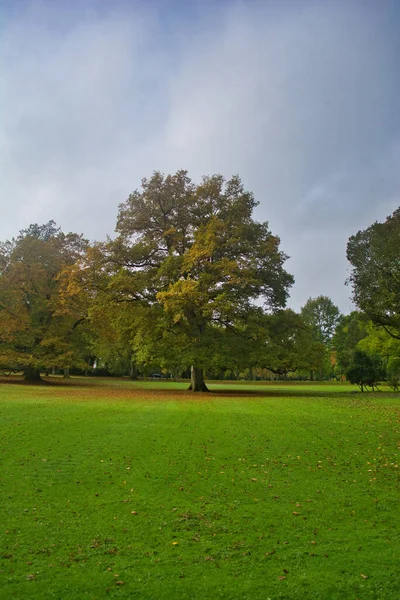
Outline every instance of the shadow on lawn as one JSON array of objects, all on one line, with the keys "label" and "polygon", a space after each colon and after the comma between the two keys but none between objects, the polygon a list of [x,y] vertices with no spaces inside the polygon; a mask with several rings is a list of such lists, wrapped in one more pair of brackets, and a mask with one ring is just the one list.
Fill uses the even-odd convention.
[{"label": "shadow on lawn", "polygon": [[[24,380],[22,376],[11,375],[13,376],[0,376],[0,384],[8,384],[22,386],[34,386],[40,388],[74,389],[79,388],[87,390],[91,390],[105,394],[112,391],[113,395],[120,393],[124,396],[130,395],[153,396],[173,397],[177,399],[181,397],[201,399],[224,397],[241,398],[253,398],[280,397],[284,398],[303,397],[345,397],[357,395],[364,397],[378,396],[384,392],[366,392],[362,393],[358,390],[350,389],[348,391],[327,389],[323,390],[314,390],[311,384],[308,389],[297,390],[292,386],[283,384],[280,388],[275,384],[273,388],[269,390],[266,386],[259,390],[243,390],[240,385],[235,389],[214,389],[210,383],[210,391],[205,393],[196,393],[190,392],[186,389],[180,389],[164,387],[134,388],[134,381],[131,388],[127,379],[95,379],[51,377],[43,377],[41,381],[32,383]],[[114,385],[122,382],[126,385],[122,386]]]}]

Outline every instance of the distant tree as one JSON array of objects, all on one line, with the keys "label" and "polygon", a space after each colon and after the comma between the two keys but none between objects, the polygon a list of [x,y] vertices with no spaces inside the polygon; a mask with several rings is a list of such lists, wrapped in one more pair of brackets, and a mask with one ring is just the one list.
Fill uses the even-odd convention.
[{"label": "distant tree", "polygon": [[320,295],[316,298],[309,298],[305,305],[301,308],[301,314],[305,322],[309,325],[313,332],[314,339],[327,345],[330,345],[333,336],[340,317],[340,312],[338,308],[329,297]]},{"label": "distant tree", "polygon": [[305,323],[302,317],[291,309],[285,309],[269,315],[265,315],[259,322],[259,328],[264,327],[264,340],[259,332],[256,346],[258,355],[256,362],[258,367],[265,368],[277,375],[285,378],[290,373],[318,368],[319,364],[318,356],[320,349],[320,344],[313,341],[311,329]]},{"label": "distant tree", "polygon": [[374,388],[381,380],[385,378],[385,370],[381,359],[378,355],[372,356],[361,350],[356,349],[353,354],[352,360],[345,375],[350,383],[358,385],[362,392],[368,386]]},{"label": "distant tree", "polygon": [[24,230],[17,237],[0,245],[0,364],[15,369],[24,371],[26,379],[33,381],[40,379],[40,368],[58,366],[68,367],[79,360],[82,338],[78,326],[81,322],[81,315],[66,312],[60,303],[60,276],[65,267],[74,263],[83,253],[87,244],[83,237],[74,233],[64,234],[55,224],[53,220],[44,225],[35,224]]},{"label": "distant tree", "polygon": [[340,320],[340,313],[338,308],[329,297],[321,295],[315,298],[309,298],[305,305],[301,308],[301,315],[304,321],[311,331],[314,344],[312,356],[314,356],[313,366],[310,367],[310,378],[313,379],[316,372],[317,378],[322,379],[333,371],[332,362],[332,340],[336,327]]},{"label": "distant tree", "polygon": [[141,189],[132,193],[120,207],[117,224],[118,237],[107,246],[108,263],[114,270],[108,289],[117,303],[134,303],[138,307],[137,336],[145,339],[143,326],[151,317],[151,329],[155,334],[147,337],[144,345],[149,353],[162,353],[167,363],[174,354],[179,364],[191,365],[191,390],[205,392],[204,369],[212,365],[227,363],[231,360],[229,354],[234,339],[245,340],[241,334],[246,328],[246,324],[259,309],[258,302],[262,301],[267,309],[273,311],[284,307],[293,278],[282,268],[287,257],[279,248],[280,239],[271,233],[267,223],[259,223],[253,219],[253,211],[257,204],[252,194],[245,191],[238,176],[226,182],[220,174],[204,178],[200,185],[194,185],[184,170],[173,175],[164,176],[156,171],[149,180],[143,180]]},{"label": "distant tree", "polygon": [[366,229],[350,237],[347,246],[347,257],[352,266],[352,270],[348,282],[353,286],[353,300],[356,306],[368,316],[375,324],[383,327],[392,337],[400,339],[400,207],[382,223],[376,222]]},{"label": "distant tree", "polygon": [[332,339],[333,346],[336,352],[337,372],[342,375],[346,372],[349,367],[352,360],[353,354],[359,342],[368,335],[367,322],[364,316],[359,311],[352,311],[349,315],[341,316],[335,330],[335,333]]}]

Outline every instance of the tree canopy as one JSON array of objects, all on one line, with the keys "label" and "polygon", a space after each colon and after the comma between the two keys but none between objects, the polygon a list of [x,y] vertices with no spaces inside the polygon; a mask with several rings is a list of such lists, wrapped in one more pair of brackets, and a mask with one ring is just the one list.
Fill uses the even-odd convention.
[{"label": "tree canopy", "polygon": [[363,392],[366,386],[370,386],[373,390],[376,387],[380,380],[385,377],[385,370],[383,366],[382,360],[379,355],[371,355],[359,349],[356,349],[353,354],[351,362],[347,370],[346,375],[350,383],[357,384]]},{"label": "tree canopy", "polygon": [[299,313],[285,308],[293,278],[285,269],[286,256],[280,247],[280,239],[270,231],[268,222],[258,222],[254,216],[257,203],[252,193],[246,190],[237,175],[226,181],[221,174],[205,177],[196,185],[183,169],[170,176],[155,172],[119,206],[115,238],[90,244],[80,235],[73,233],[64,234],[52,220],[43,225],[34,224],[21,231],[17,237],[0,244],[0,369],[23,371],[30,380],[40,378],[40,369],[79,367],[86,370],[94,361],[108,373],[138,375],[161,369],[177,377],[191,369],[191,390],[207,391],[203,375],[254,377],[262,376],[326,378],[345,375],[368,386],[365,373],[374,367],[381,378],[383,369],[398,387],[398,359],[400,355],[400,208],[383,223],[377,223],[351,237],[346,248],[352,267],[349,281],[353,287],[353,298],[359,309],[344,317],[328,296],[309,298]]},{"label": "tree canopy", "polygon": [[120,206],[116,230],[119,236],[108,245],[107,252],[110,263],[115,267],[110,289],[118,301],[135,302],[143,310],[151,311],[153,327],[158,330],[158,344],[168,339],[169,351],[172,344],[178,348],[182,362],[192,366],[192,390],[204,390],[203,369],[218,357],[221,365],[230,359],[219,343],[219,353],[215,352],[216,340],[228,334],[242,337],[251,314],[258,310],[258,303],[263,303],[265,309],[273,311],[284,307],[294,278],[283,269],[287,256],[279,249],[280,239],[269,231],[268,223],[255,221],[252,215],[257,203],[251,193],[245,190],[239,178],[235,176],[226,182],[220,174],[205,178],[196,186],[184,171],[179,171],[174,175],[165,176],[156,171],[150,179],[143,179],[141,190],[137,190]]},{"label": "tree canopy", "polygon": [[74,263],[83,252],[87,244],[83,237],[74,233],[64,234],[55,224],[53,220],[44,225],[35,224],[24,230],[15,238],[0,245],[0,364],[16,369],[22,369],[30,380],[40,378],[39,369],[57,364],[68,366],[76,360],[78,338],[77,325],[80,319],[78,315],[63,310],[59,297],[60,275],[65,267]]},{"label": "tree canopy", "polygon": [[347,258],[352,266],[352,270],[348,282],[353,286],[353,302],[362,311],[376,324],[385,328],[388,333],[395,338],[400,339],[400,207],[382,223],[376,222],[366,229],[350,237],[347,246]]},{"label": "tree canopy", "polygon": [[334,334],[337,325],[339,321],[340,313],[338,308],[329,297],[320,295],[316,298],[309,298],[305,305],[301,308],[301,313],[304,320],[312,330],[315,341],[321,342],[325,344],[329,345]]}]

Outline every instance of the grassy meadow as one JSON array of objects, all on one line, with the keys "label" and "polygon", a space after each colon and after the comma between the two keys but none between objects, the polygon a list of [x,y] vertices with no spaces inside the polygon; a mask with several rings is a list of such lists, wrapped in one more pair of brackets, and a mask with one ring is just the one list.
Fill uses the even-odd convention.
[{"label": "grassy meadow", "polygon": [[295,384],[211,384],[212,393],[192,395],[185,391],[186,384],[163,381],[137,383],[120,380],[88,380],[76,378],[67,383],[55,379],[43,386],[22,385],[5,380],[0,384],[0,515],[0,599],[52,598],[69,600],[85,598],[178,599],[396,600],[400,598],[399,433],[400,396],[388,391],[360,394],[351,385]]}]

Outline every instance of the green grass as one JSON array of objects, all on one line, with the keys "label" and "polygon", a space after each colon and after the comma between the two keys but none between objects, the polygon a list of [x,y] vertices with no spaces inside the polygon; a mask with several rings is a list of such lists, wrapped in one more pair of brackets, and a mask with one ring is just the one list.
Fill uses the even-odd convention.
[{"label": "green grass", "polygon": [[396,600],[400,598],[399,481],[399,395],[386,393],[348,394],[349,386],[240,386],[240,391],[259,392],[252,396],[224,396],[232,387],[212,386],[219,394],[191,396],[181,391],[186,384],[91,381],[90,387],[73,380],[69,386],[32,386],[0,384],[1,428],[0,502],[0,598],[34,598],[247,599]]}]

